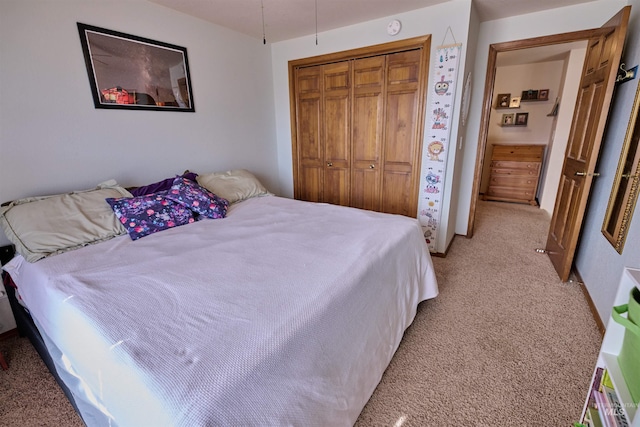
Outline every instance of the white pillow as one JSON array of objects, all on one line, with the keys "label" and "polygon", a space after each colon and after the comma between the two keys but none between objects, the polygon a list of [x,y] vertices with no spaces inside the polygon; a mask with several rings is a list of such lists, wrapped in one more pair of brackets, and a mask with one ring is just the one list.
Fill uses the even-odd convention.
[{"label": "white pillow", "polygon": [[246,170],[242,169],[237,169],[224,172],[220,172],[205,174],[200,174],[196,177],[198,184],[220,197],[227,199],[230,204],[245,200],[249,198],[260,196],[271,195],[253,174]]}]

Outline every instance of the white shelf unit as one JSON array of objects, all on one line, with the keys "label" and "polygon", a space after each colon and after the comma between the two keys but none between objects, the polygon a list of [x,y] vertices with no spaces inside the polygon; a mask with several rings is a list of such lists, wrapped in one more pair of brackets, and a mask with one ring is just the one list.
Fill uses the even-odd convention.
[{"label": "white shelf unit", "polygon": [[[621,348],[626,328],[614,321],[610,314],[605,333],[599,354],[597,363],[589,388],[581,416],[583,422],[592,387],[596,368],[601,367],[607,369],[610,376],[616,392],[626,414],[630,427],[640,427],[640,414],[633,402],[628,388],[617,361]],[[628,303],[631,290],[634,286],[640,288],[640,269],[630,268],[626,267],[622,274],[614,302],[614,306],[620,305]]]}]

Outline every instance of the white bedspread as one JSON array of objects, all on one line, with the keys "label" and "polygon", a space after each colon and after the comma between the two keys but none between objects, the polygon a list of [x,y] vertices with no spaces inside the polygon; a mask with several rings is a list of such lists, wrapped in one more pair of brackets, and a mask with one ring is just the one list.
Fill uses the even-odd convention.
[{"label": "white bedspread", "polygon": [[88,401],[94,409],[81,411],[88,425],[147,426],[261,426],[274,425],[325,426],[352,425],[371,395],[398,346],[405,328],[413,321],[419,301],[437,296],[437,287],[429,253],[416,219],[275,197],[261,197],[233,205],[226,219],[201,221],[131,241],[127,235],[29,264],[19,256],[6,266],[53,352],[63,354],[56,362],[67,378],[82,409]]}]

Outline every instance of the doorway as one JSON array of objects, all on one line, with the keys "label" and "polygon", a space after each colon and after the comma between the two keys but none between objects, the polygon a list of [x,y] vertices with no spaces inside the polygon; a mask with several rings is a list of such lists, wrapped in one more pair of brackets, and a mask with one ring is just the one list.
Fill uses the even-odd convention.
[{"label": "doorway", "polygon": [[[579,87],[576,77],[581,73],[586,52],[587,42],[581,41],[515,50],[497,53],[495,82],[493,87],[494,99],[492,106],[479,195],[486,200],[497,200],[527,203],[538,206],[552,216],[567,142]],[[511,169],[511,163],[503,164],[507,160],[520,162],[516,165],[525,170]]]},{"label": "doorway", "polygon": [[562,172],[545,250],[552,262],[562,281],[566,281],[570,273],[575,250],[580,233],[593,178],[599,175],[594,171],[607,120],[617,73],[617,66],[620,62],[629,20],[631,6],[626,6],[599,28],[590,30],[491,45],[488,60],[488,66],[478,151],[472,191],[473,196],[470,210],[468,234],[473,236],[473,224],[481,173],[485,158],[481,155],[486,149],[488,129],[496,72],[496,60],[498,52],[584,40],[588,41],[587,52],[580,76],[580,85],[569,138],[563,161]]},{"label": "doorway", "polygon": [[493,105],[493,101],[497,95],[494,90],[496,76],[498,53],[515,52],[535,48],[553,47],[559,45],[583,42],[587,41],[597,33],[599,29],[593,29],[533,38],[500,43],[490,45],[487,64],[487,72],[485,88],[483,99],[483,109],[480,126],[473,184],[472,189],[472,196],[466,237],[473,238],[475,218],[482,180],[482,176],[485,164],[485,155],[487,148],[488,137]]}]

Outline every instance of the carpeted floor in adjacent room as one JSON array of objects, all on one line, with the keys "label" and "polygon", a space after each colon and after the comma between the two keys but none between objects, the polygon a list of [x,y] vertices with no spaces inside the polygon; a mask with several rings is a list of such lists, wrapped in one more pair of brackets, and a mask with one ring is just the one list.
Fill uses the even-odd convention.
[{"label": "carpeted floor in adjacent room", "polygon": [[[441,293],[436,299],[421,303],[416,316],[378,387],[356,423],[357,427],[370,426],[569,426],[579,418],[600,345],[601,337],[579,284],[560,282],[547,256],[533,251],[545,245],[549,222],[549,215],[535,206],[480,201],[476,217],[475,236],[471,239],[456,237],[446,258],[433,258]],[[83,425],[26,339],[13,338],[0,343],[0,349],[8,358],[10,369],[0,373],[0,426],[79,426]]]}]

